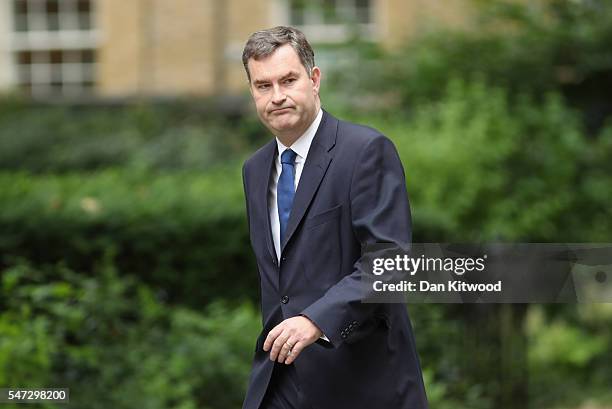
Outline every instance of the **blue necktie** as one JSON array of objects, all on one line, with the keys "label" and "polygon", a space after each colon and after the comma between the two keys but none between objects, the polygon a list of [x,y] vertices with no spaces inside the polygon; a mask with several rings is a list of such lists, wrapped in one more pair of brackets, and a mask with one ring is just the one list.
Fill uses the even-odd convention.
[{"label": "blue necktie", "polygon": [[290,149],[287,149],[282,153],[281,158],[282,170],[278,181],[277,190],[277,202],[280,225],[280,241],[283,242],[284,236],[291,210],[295,194],[294,185],[295,171],[294,162],[296,157],[296,153]]}]

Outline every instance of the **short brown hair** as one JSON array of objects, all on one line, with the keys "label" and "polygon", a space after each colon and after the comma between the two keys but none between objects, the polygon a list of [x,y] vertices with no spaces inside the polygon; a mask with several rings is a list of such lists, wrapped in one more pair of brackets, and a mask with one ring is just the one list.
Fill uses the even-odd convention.
[{"label": "short brown hair", "polygon": [[279,26],[272,28],[259,31],[252,34],[245,45],[242,56],[242,60],[249,82],[251,80],[247,62],[252,58],[256,60],[271,55],[276,49],[285,44],[290,44],[297,54],[302,64],[310,75],[314,66],[314,53],[304,34],[299,30],[292,27],[284,26]]}]

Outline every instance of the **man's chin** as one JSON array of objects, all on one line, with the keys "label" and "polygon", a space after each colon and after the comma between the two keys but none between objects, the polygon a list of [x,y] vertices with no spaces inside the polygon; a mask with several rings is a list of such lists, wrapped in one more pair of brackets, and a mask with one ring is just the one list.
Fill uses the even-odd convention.
[{"label": "man's chin", "polygon": [[278,133],[281,134],[289,132],[296,128],[297,122],[296,120],[289,118],[285,119],[287,120],[279,121],[277,120],[270,124],[273,129]]}]

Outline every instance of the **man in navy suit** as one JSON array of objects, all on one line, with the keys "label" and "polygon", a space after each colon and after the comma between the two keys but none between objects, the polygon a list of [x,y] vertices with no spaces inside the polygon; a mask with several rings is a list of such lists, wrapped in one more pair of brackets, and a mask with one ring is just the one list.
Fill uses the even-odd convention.
[{"label": "man in navy suit", "polygon": [[259,118],[275,137],[244,163],[243,178],[251,243],[256,259],[260,283],[263,329],[256,343],[253,366],[243,409],[425,409],[427,402],[410,322],[404,304],[362,303],[360,280],[365,273],[360,261],[363,245],[377,243],[409,244],[411,239],[411,218],[402,165],[392,142],[376,130],[339,120],[321,109],[319,94],[321,71],[314,63],[314,53],[302,32],[289,27],[277,27],[252,34],[243,50],[243,62]]}]

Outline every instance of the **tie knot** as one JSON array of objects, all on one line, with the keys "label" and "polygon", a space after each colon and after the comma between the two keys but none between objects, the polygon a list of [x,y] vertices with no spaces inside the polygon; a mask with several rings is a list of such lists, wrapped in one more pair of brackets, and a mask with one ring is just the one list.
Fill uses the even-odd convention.
[{"label": "tie knot", "polygon": [[294,162],[296,157],[296,153],[290,149],[287,149],[282,153],[281,158],[281,163],[283,164],[287,164],[294,165]]}]

